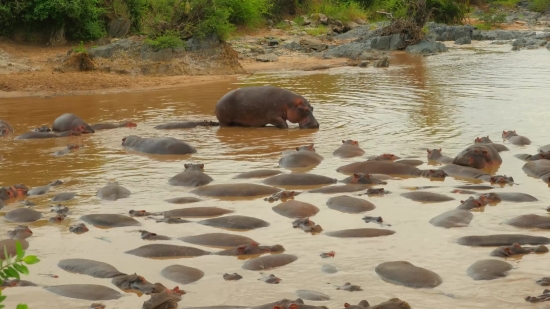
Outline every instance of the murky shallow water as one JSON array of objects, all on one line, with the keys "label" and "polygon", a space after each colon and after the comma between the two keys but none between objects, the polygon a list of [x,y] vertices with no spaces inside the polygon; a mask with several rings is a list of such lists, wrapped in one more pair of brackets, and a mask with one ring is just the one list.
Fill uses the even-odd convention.
[{"label": "murky shallow water", "polygon": [[[492,248],[471,248],[452,243],[459,236],[513,232],[547,236],[549,232],[523,230],[500,224],[506,219],[526,213],[544,214],[550,197],[547,186],[540,180],[527,177],[521,169],[523,162],[512,155],[519,153],[534,153],[538,147],[550,143],[547,135],[550,62],[547,49],[508,53],[509,46],[484,45],[480,50],[463,49],[428,58],[399,57],[386,69],[339,68],[326,72],[261,74],[244,79],[238,84],[223,83],[189,87],[176,90],[89,96],[0,100],[0,118],[11,123],[20,134],[42,124],[50,124],[60,114],[71,111],[91,123],[131,119],[139,124],[137,128],[123,128],[70,139],[86,146],[79,151],[64,157],[53,157],[52,153],[69,143],[69,139],[20,141],[4,140],[0,142],[0,152],[6,160],[0,163],[0,186],[22,183],[32,187],[44,185],[55,179],[67,180],[66,185],[54,189],[46,196],[31,199],[39,209],[48,210],[51,196],[63,191],[77,191],[79,198],[66,203],[73,213],[60,225],[38,222],[30,225],[34,232],[28,252],[39,256],[43,262],[30,267],[31,275],[25,278],[41,285],[92,283],[113,287],[109,280],[68,273],[57,267],[58,260],[69,258],[88,258],[110,263],[123,272],[137,272],[152,282],[161,282],[167,286],[177,285],[160,276],[160,271],[168,265],[179,264],[202,269],[206,276],[199,281],[182,287],[187,292],[179,307],[218,305],[257,305],[285,298],[296,298],[294,291],[302,288],[330,294],[332,301],[308,303],[343,309],[344,302],[355,304],[366,298],[372,305],[397,296],[416,308],[544,308],[545,304],[529,304],[522,299],[528,295],[538,295],[544,290],[533,281],[550,274],[550,254],[530,255],[511,261],[515,268],[503,279],[476,282],[466,275],[466,269],[475,261],[488,258]],[[269,227],[241,233],[265,245],[282,244],[288,253],[300,257],[295,263],[267,272],[284,279],[278,286],[259,282],[260,273],[240,269],[243,261],[233,257],[211,256],[172,260],[151,260],[122,253],[150,242],[141,240],[137,230],[144,229],[175,238],[224,230],[196,224],[167,225],[141,219],[142,227],[100,229],[89,226],[91,232],[81,235],[69,234],[68,226],[77,222],[81,215],[92,213],[126,213],[131,209],[162,211],[181,207],[163,201],[168,198],[188,195],[189,189],[169,186],[166,180],[183,170],[183,162],[203,162],[207,173],[218,183],[236,182],[230,178],[241,172],[264,168],[276,168],[280,152],[313,142],[325,160],[310,172],[343,179],[335,168],[362,158],[346,159],[333,158],[332,152],[345,139],[356,139],[369,156],[385,153],[425,159],[426,148],[442,147],[445,154],[453,156],[479,136],[488,135],[497,142],[502,131],[511,129],[528,136],[534,143],[527,147],[509,146],[512,151],[501,153],[504,162],[498,174],[512,175],[519,185],[495,190],[532,194],[541,201],[534,203],[503,203],[475,213],[469,228],[438,229],[427,222],[432,217],[456,207],[464,196],[450,194],[451,186],[465,183],[448,177],[443,183],[419,178],[391,181],[385,188],[393,194],[370,199],[378,208],[366,214],[384,218],[397,233],[391,236],[367,239],[342,239],[304,233],[291,227],[291,220],[272,212],[272,205],[260,199],[227,201],[208,199],[189,206],[217,206],[233,210],[237,214],[257,217],[272,223]],[[198,128],[190,130],[158,131],[152,128],[160,123],[191,119],[212,119],[215,102],[229,90],[245,85],[261,85],[266,83],[291,89],[307,97],[313,105],[321,127],[319,131],[289,129]],[[120,138],[131,134],[146,136],[173,136],[187,141],[198,149],[198,154],[184,160],[159,160],[123,151]],[[383,282],[373,270],[380,262],[404,260],[439,273],[445,282],[433,290],[416,290]],[[59,297],[37,287],[5,289],[7,308],[26,301],[33,309],[66,308],[84,308],[92,302]],[[312,203],[322,210],[312,219],[327,231],[350,228],[378,227],[360,220],[364,215],[345,214],[326,208],[325,201],[333,195],[303,194],[295,199]],[[452,195],[457,201],[433,204],[421,204],[399,197],[407,186],[442,185],[435,192]],[[116,180],[133,192],[132,197],[114,202],[100,201],[94,193],[109,180]],[[150,297],[128,294],[119,300],[103,302],[110,308],[138,308]],[[347,282],[362,286],[363,292],[337,291],[334,286]],[[236,282],[225,282],[221,276],[226,273],[240,273],[245,278]],[[332,275],[321,273],[323,264],[335,264],[341,271]],[[320,259],[319,253],[336,250],[335,259]],[[0,235],[16,226],[2,219]],[[162,243],[189,245],[177,239]],[[22,206],[12,203],[2,211]],[[57,274],[58,280],[43,274]]]}]

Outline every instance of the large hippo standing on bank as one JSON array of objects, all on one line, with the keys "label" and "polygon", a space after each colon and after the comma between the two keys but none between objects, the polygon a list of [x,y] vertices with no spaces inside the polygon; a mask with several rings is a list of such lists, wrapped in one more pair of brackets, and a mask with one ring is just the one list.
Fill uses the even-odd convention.
[{"label": "large hippo standing on bank", "polygon": [[170,137],[144,138],[135,135],[131,135],[122,139],[122,146],[128,149],[149,154],[164,155],[179,155],[192,154],[197,152],[195,148],[188,144],[180,140]]},{"label": "large hippo standing on bank", "polygon": [[54,120],[52,127],[52,131],[57,132],[76,131],[84,134],[87,133],[95,133],[95,131],[89,124],[84,121],[79,117],[73,114],[65,113]]},{"label": "large hippo standing on bank", "polygon": [[253,86],[236,89],[226,94],[217,102],[215,112],[221,126],[232,126],[261,127],[271,124],[279,128],[284,129],[288,128],[287,120],[293,123],[298,123],[301,129],[314,129],[319,128],[319,124],[313,114],[313,108],[310,104],[307,99],[291,91],[273,86]]}]

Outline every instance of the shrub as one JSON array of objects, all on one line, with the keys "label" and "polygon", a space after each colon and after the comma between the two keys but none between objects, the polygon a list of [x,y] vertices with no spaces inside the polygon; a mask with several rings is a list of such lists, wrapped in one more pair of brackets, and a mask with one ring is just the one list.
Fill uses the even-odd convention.
[{"label": "shrub", "polygon": [[488,30],[495,26],[496,25],[505,22],[506,15],[502,13],[498,13],[493,10],[492,10],[487,13],[483,13],[479,18],[479,19],[485,27],[482,27]]},{"label": "shrub", "polygon": [[74,47],[72,48],[74,53],[81,53],[86,52],[86,47],[85,49],[84,45],[82,40],[79,45],[76,47]]},{"label": "shrub", "polygon": [[541,12],[541,13],[546,11],[550,10],[550,0],[533,0],[530,5],[530,8],[532,11]]},{"label": "shrub", "polygon": [[465,16],[466,8],[463,4],[456,2],[452,0],[427,0],[427,7],[431,9],[433,8],[432,15],[433,20],[440,23],[453,24],[461,23]]},{"label": "shrub", "polygon": [[351,21],[355,19],[362,18],[360,19],[366,18],[367,15],[365,10],[361,6],[358,2],[352,1],[326,0],[313,0],[309,2],[302,5],[303,10],[306,11],[316,13],[323,13],[328,17],[332,19],[337,19],[343,22]]},{"label": "shrub", "polygon": [[184,46],[184,41],[180,37],[179,33],[172,31],[168,31],[164,33],[164,34],[153,39],[149,38],[145,40],[146,44],[147,44],[155,49],[175,48]]},{"label": "shrub", "polygon": [[272,6],[271,0],[218,0],[216,6],[222,9],[229,11],[229,21],[236,25],[242,25],[250,27],[259,27],[264,21],[264,15],[268,13]]}]

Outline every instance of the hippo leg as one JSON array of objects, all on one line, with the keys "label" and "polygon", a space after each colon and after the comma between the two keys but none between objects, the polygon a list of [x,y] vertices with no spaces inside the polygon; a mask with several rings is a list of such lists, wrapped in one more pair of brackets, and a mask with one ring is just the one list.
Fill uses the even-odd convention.
[{"label": "hippo leg", "polygon": [[283,129],[288,129],[288,125],[286,121],[286,120],[281,117],[277,117],[271,122],[270,123],[278,128]]}]

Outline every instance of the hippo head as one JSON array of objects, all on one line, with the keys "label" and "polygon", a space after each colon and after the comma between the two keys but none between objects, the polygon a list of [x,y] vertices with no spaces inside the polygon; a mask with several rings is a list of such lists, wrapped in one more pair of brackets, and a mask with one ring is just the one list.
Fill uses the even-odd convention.
[{"label": "hippo head", "polygon": [[18,184],[13,186],[0,188],[0,199],[3,200],[7,200],[21,197],[26,196],[29,189],[25,185],[21,184]]},{"label": "hippo head", "polygon": [[501,198],[495,193],[485,193],[480,196],[480,200],[482,198],[489,204],[493,205],[498,203],[501,202]]},{"label": "hippo head", "polygon": [[350,305],[349,303],[345,303],[344,306],[347,309],[364,309],[370,307],[370,305],[367,300],[363,300],[359,302],[358,305]]},{"label": "hippo head", "polygon": [[493,143],[493,141],[488,137],[490,136],[485,136],[487,137],[477,137],[474,141],[474,143],[479,143],[484,144],[489,143]]},{"label": "hippo head", "polygon": [[518,136],[518,135],[515,130],[511,131],[505,131],[503,130],[502,134],[502,138],[505,139],[509,138],[513,136]]},{"label": "hippo head", "polygon": [[513,184],[514,182],[514,181],[513,177],[508,177],[505,175],[494,175],[496,176],[491,176],[490,181],[492,183],[504,185],[507,184]]},{"label": "hippo head", "polygon": [[267,251],[265,252],[276,253],[280,253],[285,251],[284,247],[282,245],[276,244],[278,245],[268,246],[260,246],[260,249]]},{"label": "hippo head", "polygon": [[259,246],[259,243],[255,242],[251,242],[251,243],[244,245],[242,245],[236,248],[237,253],[241,255],[250,254],[252,254],[259,249],[262,251],[268,252],[270,251],[264,247],[266,246]]},{"label": "hippo head", "polygon": [[22,240],[30,237],[34,234],[33,233],[28,226],[24,225],[18,225],[14,230],[10,231],[7,232],[8,236],[12,239]]},{"label": "hippo head", "polygon": [[43,125],[38,127],[37,127],[32,131],[37,132],[51,132],[51,130],[47,125]]},{"label": "hippo head", "polygon": [[428,160],[436,160],[442,156],[442,148],[438,149],[431,149],[433,150],[427,149],[427,156]]},{"label": "hippo head", "polygon": [[141,137],[134,135],[129,135],[131,136],[124,137],[122,140],[122,145],[125,146],[131,146],[140,140],[141,140]]},{"label": "hippo head", "polygon": [[296,151],[309,151],[316,152],[315,147],[314,149],[314,145],[313,143],[305,146],[295,147]]},{"label": "hippo head", "polygon": [[90,309],[104,309],[107,307],[104,304],[100,303],[92,303],[89,308]]},{"label": "hippo head", "polygon": [[204,171],[204,164],[184,164],[184,167],[186,171],[189,170],[193,170]]},{"label": "hippo head", "polygon": [[69,144],[68,146],[67,144],[67,149],[70,150],[75,150],[80,148],[80,145],[76,144]]},{"label": "hippo head", "polygon": [[86,124],[84,124],[71,128],[72,131],[76,131],[82,134],[96,133],[95,132],[95,131],[90,125]]},{"label": "hippo head", "polygon": [[56,216],[50,218],[49,221],[51,223],[57,223],[61,222],[65,220],[65,215],[61,214],[57,214]]},{"label": "hippo head", "polygon": [[399,159],[399,157],[392,154],[385,153],[385,154],[380,155],[369,160],[376,161],[393,161]]},{"label": "hippo head", "polygon": [[157,236],[157,234],[152,232],[149,232],[145,230],[139,230],[139,231],[141,234],[141,238],[144,239],[148,239],[153,236]]},{"label": "hippo head", "polygon": [[431,179],[445,179],[448,175],[445,171],[441,170],[429,170],[427,174],[427,177]]},{"label": "hippo head", "polygon": [[9,134],[11,133],[9,129],[7,128],[0,127],[0,136],[4,136]]},{"label": "hippo head", "polygon": [[[300,309],[300,306],[305,304],[301,298],[299,298],[294,301],[289,300],[287,299],[283,299],[274,304],[273,309]],[[281,279],[277,278],[272,273],[271,275],[267,277],[267,279],[272,278],[279,279],[277,282],[281,281]]]},{"label": "hippo head", "polygon": [[349,182],[351,184],[387,184],[387,182],[382,181],[378,179],[374,178],[369,174],[365,174],[355,173],[350,177]]},{"label": "hippo head", "polygon": [[137,124],[134,122],[130,121],[120,122],[120,127],[137,127]]},{"label": "hippo head", "polygon": [[69,229],[70,232],[77,233],[84,233],[90,231],[84,223],[78,223],[78,224],[70,226]]},{"label": "hippo head", "polygon": [[130,216],[135,217],[141,217],[149,214],[148,213],[146,210],[131,210],[128,212]]},{"label": "hippo head", "polygon": [[141,292],[145,294],[152,294],[155,289],[155,285],[147,281],[145,278],[134,273],[134,274],[115,277],[112,282],[118,287],[124,290],[133,290]]},{"label": "hippo head", "polygon": [[343,145],[344,144],[349,145],[359,146],[359,145],[358,141],[350,140],[342,140]]},{"label": "hippo head", "polygon": [[312,221],[308,218],[298,218],[292,223],[294,228],[300,227],[303,226],[315,226],[315,222]]},{"label": "hippo head", "polygon": [[313,114],[313,108],[310,104],[305,98],[299,96],[291,102],[287,107],[286,114],[288,120],[293,123],[298,123],[300,129],[315,129],[319,128],[319,124]]}]

